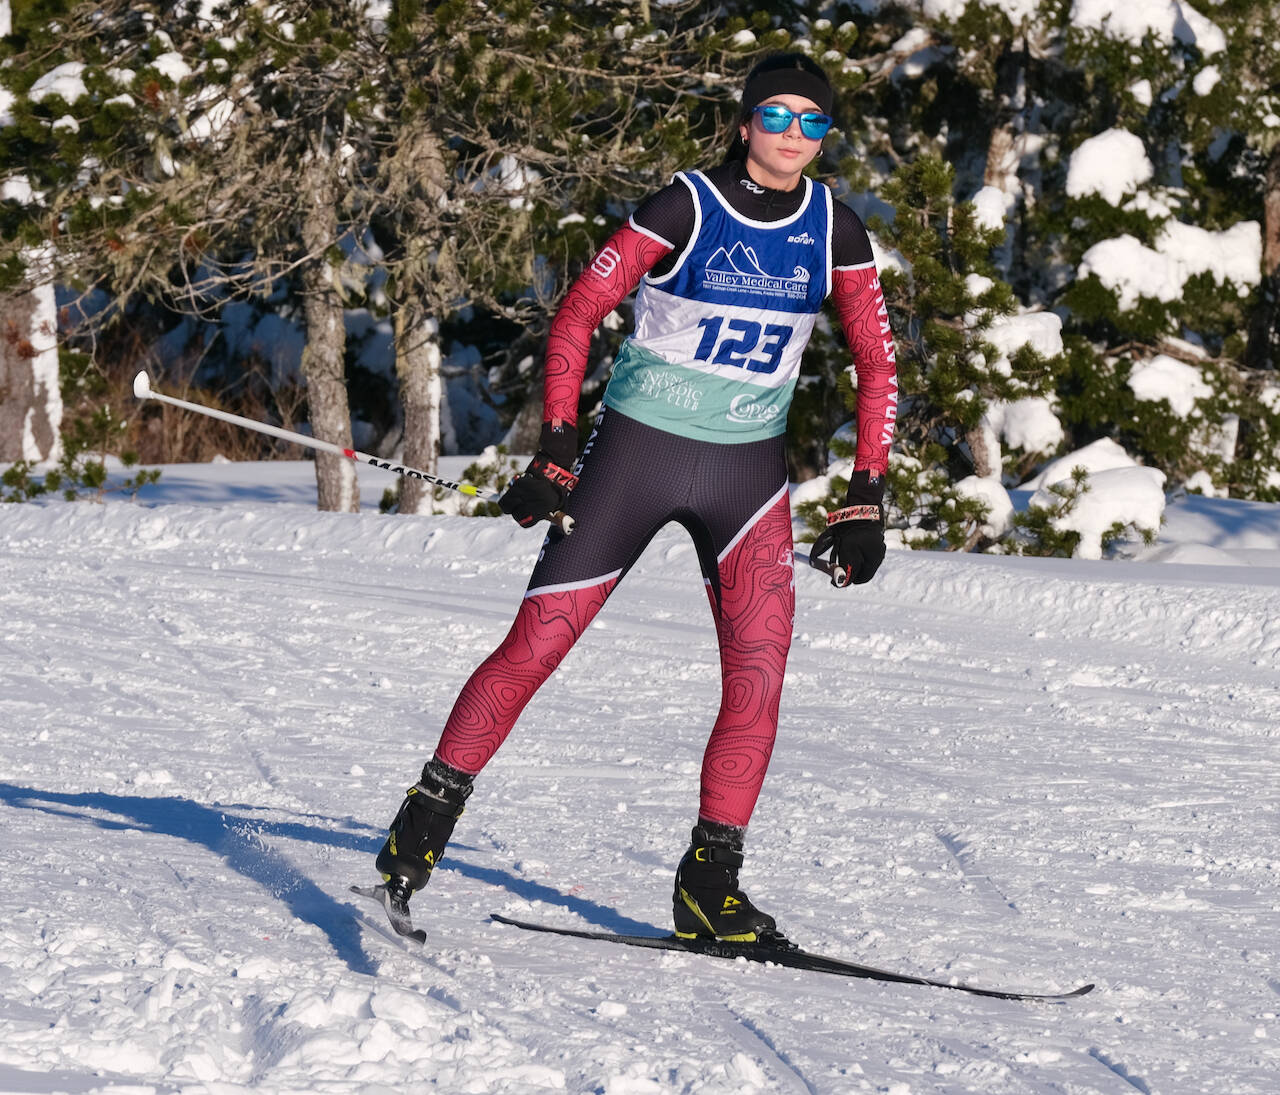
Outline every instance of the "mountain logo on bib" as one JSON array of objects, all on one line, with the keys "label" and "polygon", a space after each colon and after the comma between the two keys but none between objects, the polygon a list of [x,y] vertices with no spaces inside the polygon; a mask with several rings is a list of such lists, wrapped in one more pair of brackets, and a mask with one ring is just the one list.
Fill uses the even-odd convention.
[{"label": "mountain logo on bib", "polygon": [[810,277],[809,271],[797,265],[789,276],[769,274],[762,268],[755,249],[738,241],[728,250],[721,245],[707,261],[704,270],[704,287],[723,291],[771,295],[799,299],[806,297]]}]

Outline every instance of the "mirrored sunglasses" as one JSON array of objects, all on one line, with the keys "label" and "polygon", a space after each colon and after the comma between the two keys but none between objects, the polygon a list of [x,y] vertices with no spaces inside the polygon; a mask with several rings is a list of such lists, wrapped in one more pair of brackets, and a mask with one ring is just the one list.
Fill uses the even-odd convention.
[{"label": "mirrored sunglasses", "polygon": [[755,106],[752,112],[759,115],[761,124],[765,131],[774,134],[783,133],[790,127],[792,120],[798,118],[802,135],[810,139],[822,139],[833,125],[833,120],[830,116],[816,112],[796,113],[780,105]]}]

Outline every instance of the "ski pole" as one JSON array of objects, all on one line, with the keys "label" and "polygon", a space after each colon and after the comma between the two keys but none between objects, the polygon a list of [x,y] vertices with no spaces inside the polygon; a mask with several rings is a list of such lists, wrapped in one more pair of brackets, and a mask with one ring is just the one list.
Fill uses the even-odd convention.
[{"label": "ski pole", "polygon": [[794,557],[796,561],[802,562],[817,570],[827,573],[831,577],[832,583],[836,588],[844,588],[848,583],[848,573],[834,562],[801,552],[794,552]]},{"label": "ski pole", "polygon": [[[201,414],[308,448],[333,454],[389,471],[406,478],[417,479],[486,501],[497,501],[499,494],[471,484],[452,481],[421,470],[384,460],[378,457],[244,417],[159,393],[152,389],[149,376],[144,370],[134,377],[133,390],[135,397],[141,400],[149,398]],[[573,528],[573,519],[560,510],[548,515],[548,519],[567,536]]]}]

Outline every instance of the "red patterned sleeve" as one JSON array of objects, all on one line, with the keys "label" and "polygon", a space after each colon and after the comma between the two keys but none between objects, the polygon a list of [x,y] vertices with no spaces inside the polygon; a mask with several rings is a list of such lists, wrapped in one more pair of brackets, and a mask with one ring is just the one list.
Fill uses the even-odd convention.
[{"label": "red patterned sleeve", "polygon": [[549,422],[562,421],[576,424],[579,394],[586,372],[591,336],[606,316],[618,306],[653,266],[672,249],[671,245],[628,224],[617,231],[601,248],[588,267],[567,292],[551,324],[546,353],[543,420]]},{"label": "red patterned sleeve", "polygon": [[850,267],[838,267],[833,272],[832,299],[853,358],[857,384],[857,440],[854,469],[869,470],[873,476],[882,476],[887,472],[889,448],[896,419],[898,394],[895,346],[887,309],[875,265],[871,262]]}]

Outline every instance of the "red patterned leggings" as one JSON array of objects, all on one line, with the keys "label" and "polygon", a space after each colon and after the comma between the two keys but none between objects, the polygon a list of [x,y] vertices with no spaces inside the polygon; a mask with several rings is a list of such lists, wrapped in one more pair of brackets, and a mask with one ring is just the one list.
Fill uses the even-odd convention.
[{"label": "red patterned leggings", "polygon": [[722,672],[722,702],[703,757],[699,817],[745,828],[756,804],[775,741],[780,697],[794,619],[794,579],[790,515],[782,437],[731,445],[697,441],[650,428],[611,409],[596,422],[568,508],[578,525],[571,537],[549,536],[512,627],[498,648],[475,670],[455,702],[435,753],[442,761],[465,772],[478,773],[501,746],[525,706],[571,648],[658,530],[673,520],[685,526],[695,542],[716,625]]}]

